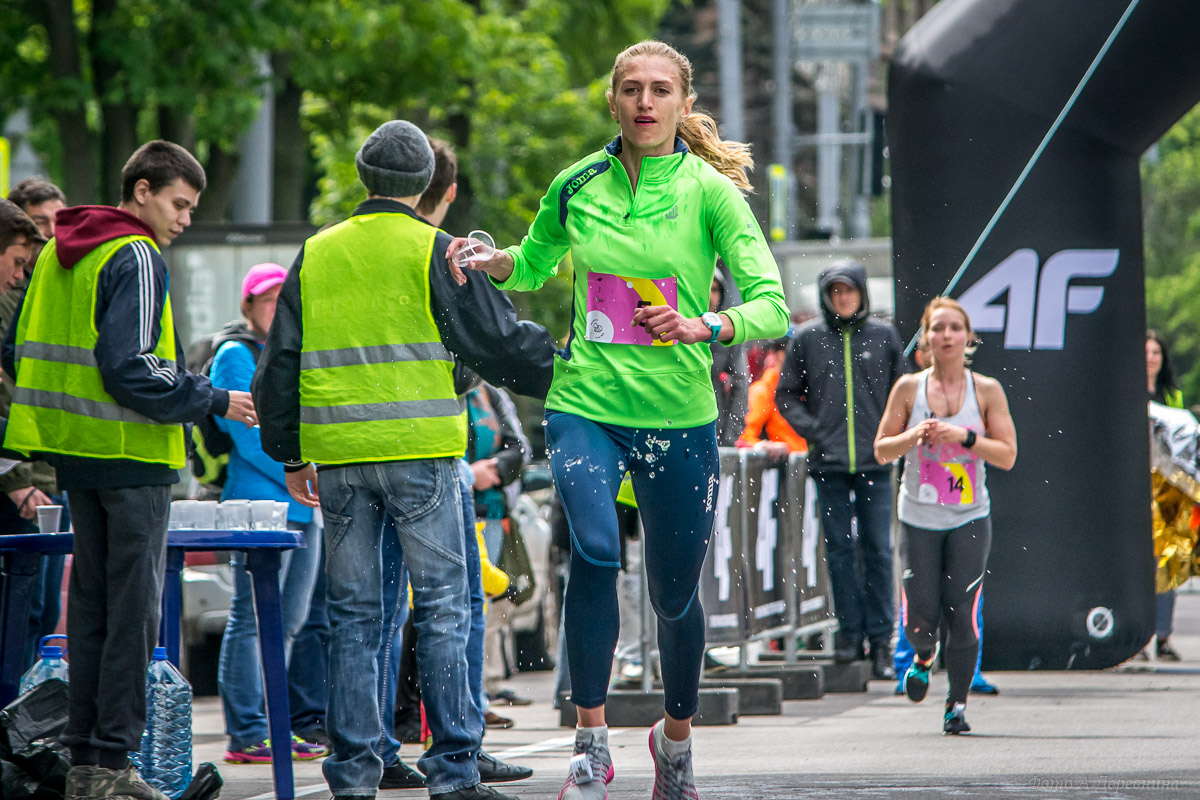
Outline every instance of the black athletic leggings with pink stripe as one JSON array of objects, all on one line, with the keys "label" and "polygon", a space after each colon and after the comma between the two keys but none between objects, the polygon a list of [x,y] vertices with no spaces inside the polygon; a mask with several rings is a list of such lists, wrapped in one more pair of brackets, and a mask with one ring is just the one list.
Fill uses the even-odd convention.
[{"label": "black athletic leggings with pink stripe", "polygon": [[928,660],[937,644],[939,627],[943,620],[946,627],[946,646],[945,657],[950,687],[948,702],[965,704],[975,668],[979,644],[979,632],[976,626],[976,607],[979,602],[991,540],[990,516],[950,530],[929,530],[902,523],[903,538],[902,555],[904,568],[902,610],[905,632],[919,659]]}]

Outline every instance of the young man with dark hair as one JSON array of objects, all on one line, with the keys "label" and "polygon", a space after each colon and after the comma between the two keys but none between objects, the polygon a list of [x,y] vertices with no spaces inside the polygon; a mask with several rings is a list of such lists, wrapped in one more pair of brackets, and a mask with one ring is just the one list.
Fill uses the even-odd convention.
[{"label": "young man with dark hair", "polygon": [[66,207],[66,197],[57,186],[42,178],[29,178],[20,182],[10,190],[8,199],[20,207],[31,219],[47,240],[53,238],[55,230],[55,218],[57,211]]},{"label": "young man with dark hair", "polygon": [[34,248],[44,243],[45,239],[37,227],[24,211],[11,201],[0,199],[0,293],[6,292],[15,286],[24,276],[24,272],[28,267]]},{"label": "young man with dark hair", "polygon": [[455,153],[450,143],[429,136],[429,141],[435,157],[434,171],[428,187],[421,196],[415,209],[420,216],[436,227],[440,227],[449,207],[457,199],[457,161]]},{"label": "young man with dark hair", "polygon": [[5,447],[42,456],[56,468],[61,488],[69,492],[75,531],[67,632],[71,640],[69,717],[63,741],[70,749],[73,766],[67,776],[66,795],[74,800],[118,797],[139,800],[163,800],[164,795],[146,784],[129,763],[127,752],[138,750],[145,723],[145,675],[158,634],[171,487],[186,462],[183,423],[212,413],[253,426],[257,418],[248,393],[214,389],[206,378],[187,372],[175,332],[165,262],[159,252],[187,227],[205,182],[202,168],[183,147],[158,140],[138,149],[123,168],[123,198],[119,207],[80,206],[61,213],[55,238],[44,250],[23,303],[3,343],[3,366],[17,379]]},{"label": "young man with dark hair", "polygon": [[[0,529],[15,532],[35,532],[36,507],[54,504],[65,506],[61,521],[63,530],[70,530],[70,515],[63,495],[59,493],[53,468],[43,461],[19,464],[0,478]],[[54,235],[56,213],[65,206],[65,198],[58,187],[41,178],[29,178],[18,183],[9,194],[9,199],[29,218],[23,227],[28,236],[30,223],[38,230],[14,288],[0,295],[0,331],[6,330],[26,292],[28,280],[43,244]],[[31,590],[31,599],[23,662],[26,667],[36,662],[40,638],[55,632],[61,611],[61,588],[65,554],[42,555]],[[0,381],[0,416],[7,418],[12,399],[13,385],[10,379]]]}]

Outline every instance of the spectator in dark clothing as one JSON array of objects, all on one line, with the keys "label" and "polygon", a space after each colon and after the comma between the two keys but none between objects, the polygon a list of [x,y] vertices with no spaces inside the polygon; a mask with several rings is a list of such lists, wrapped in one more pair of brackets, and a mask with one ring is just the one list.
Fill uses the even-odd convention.
[{"label": "spectator in dark clothing", "polygon": [[[822,316],[800,328],[788,349],[775,398],[784,419],[809,443],[809,470],[816,484],[835,610],[839,625],[835,655],[841,663],[863,658],[863,637],[869,642],[873,673],[880,679],[894,679],[891,651],[894,615],[893,559],[891,538],[892,498],[890,467],[878,464],[873,455],[874,437],[892,385],[905,370],[901,343],[894,327],[870,318],[865,269],[856,262],[845,262],[823,271],[818,280]],[[857,519],[857,549],[852,535],[852,517]]]},{"label": "spectator in dark clothing", "polygon": [[142,781],[126,756],[139,748],[145,722],[145,675],[158,635],[160,601],[164,578],[170,490],[186,460],[183,424],[209,413],[252,425],[257,421],[249,393],[214,389],[206,378],[186,372],[167,292],[167,268],[159,252],[187,227],[206,180],[200,164],[180,146],[157,140],[140,147],[122,169],[122,199],[119,207],[85,206],[64,210],[57,218],[56,237],[47,247],[3,344],[2,365],[17,380],[5,444],[11,450],[40,454],[56,468],[60,487],[70,493],[75,532],[67,630],[71,641],[69,717],[63,741],[71,750],[72,765],[65,784],[68,798],[97,798],[118,795],[144,800],[162,800],[165,796]]},{"label": "spectator in dark clothing", "polygon": [[[717,441],[719,446],[734,446],[741,432],[748,401],[748,375],[744,345],[727,345],[721,342],[710,343],[712,359],[711,375],[718,405],[717,428]],[[710,292],[709,311],[723,310],[733,304],[727,294],[727,286],[723,262],[718,260]]]}]

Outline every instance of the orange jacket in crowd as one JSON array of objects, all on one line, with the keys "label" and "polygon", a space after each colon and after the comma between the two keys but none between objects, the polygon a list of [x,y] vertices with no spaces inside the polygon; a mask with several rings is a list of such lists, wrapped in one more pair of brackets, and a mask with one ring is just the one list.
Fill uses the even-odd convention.
[{"label": "orange jacket in crowd", "polygon": [[786,443],[790,452],[807,451],[807,441],[793,430],[780,413],[775,403],[775,395],[780,376],[780,368],[774,367],[764,370],[762,377],[749,386],[748,409],[746,416],[746,427],[736,443],[738,447],[751,447],[760,441],[776,441]]}]

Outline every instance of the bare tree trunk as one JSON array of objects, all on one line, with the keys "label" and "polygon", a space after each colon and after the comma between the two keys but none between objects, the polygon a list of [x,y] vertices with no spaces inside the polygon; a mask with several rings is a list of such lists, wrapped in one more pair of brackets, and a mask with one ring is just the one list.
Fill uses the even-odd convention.
[{"label": "bare tree trunk", "polygon": [[309,219],[303,196],[307,157],[307,138],[301,127],[300,115],[302,91],[290,74],[290,56],[276,52],[271,58],[272,71],[278,81],[274,97],[274,118],[273,215],[275,221],[303,221]]},{"label": "bare tree trunk", "polygon": [[[53,107],[50,112],[57,125],[64,158],[64,191],[70,204],[89,204],[97,202],[97,166],[95,141],[88,129],[85,109],[81,105],[75,108]],[[72,0],[32,0],[26,4],[30,15],[39,21],[47,31],[49,46],[49,66],[55,80],[70,80],[82,82],[83,76],[80,54],[79,34],[76,25]]]},{"label": "bare tree trunk", "polygon": [[215,143],[210,146],[208,162],[205,166],[207,181],[207,187],[201,198],[194,217],[196,221],[217,222],[228,219],[232,202],[239,159],[237,152],[227,152]]},{"label": "bare tree trunk", "polygon": [[160,106],[157,111],[159,137],[178,144],[194,154],[196,145],[195,122],[194,117],[186,113],[181,113],[176,109],[164,106]]},{"label": "bare tree trunk", "polygon": [[116,204],[121,198],[121,169],[137,145],[136,121],[137,111],[125,85],[120,62],[106,55],[102,42],[109,26],[109,19],[114,13],[117,0],[94,0],[93,7],[94,11],[90,39],[92,59],[93,85],[95,96],[101,99],[101,111],[102,125],[100,155],[101,201]]},{"label": "bare tree trunk", "polygon": [[[101,113],[104,127],[101,137],[101,161],[102,165],[101,184],[101,198],[104,203],[117,204],[121,199],[122,184],[121,173],[123,166],[139,145],[136,129],[137,110],[127,102],[101,104]],[[96,94],[100,94],[99,87]]]}]

